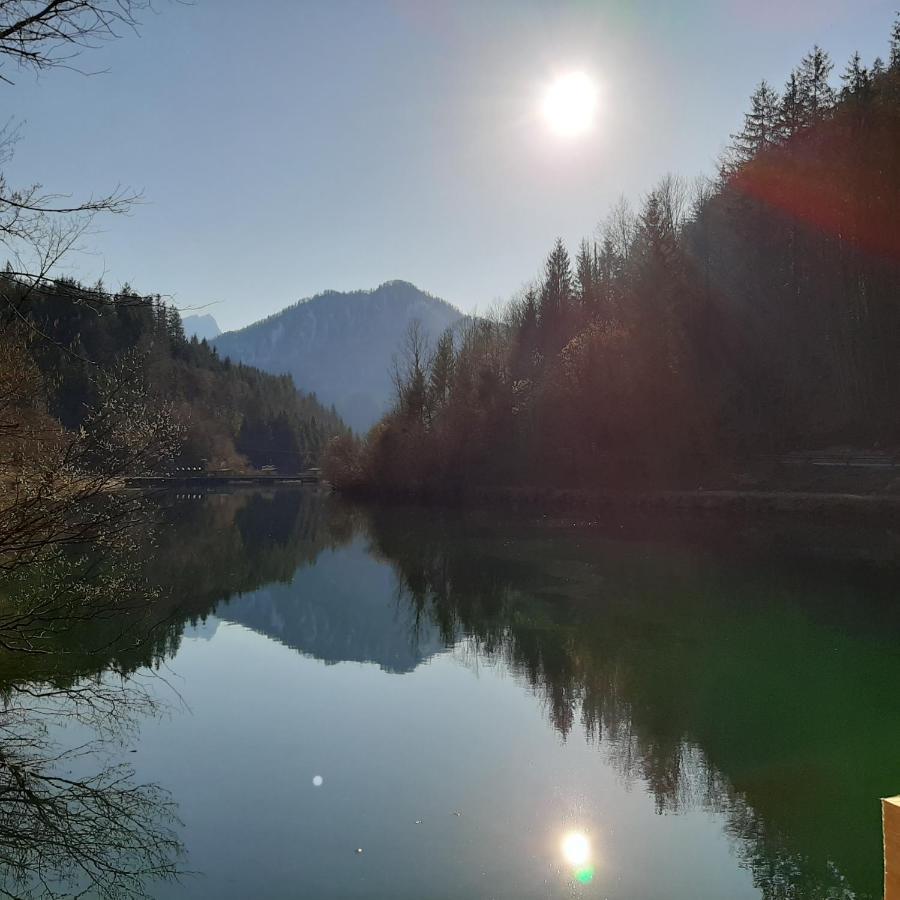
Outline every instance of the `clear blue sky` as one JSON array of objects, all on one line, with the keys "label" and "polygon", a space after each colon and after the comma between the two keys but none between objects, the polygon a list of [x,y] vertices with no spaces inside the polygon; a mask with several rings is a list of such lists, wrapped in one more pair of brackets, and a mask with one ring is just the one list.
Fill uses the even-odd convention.
[{"label": "clear blue sky", "polygon": [[[124,184],[144,192],[145,202],[127,218],[107,219],[89,244],[94,252],[69,259],[69,272],[90,282],[103,272],[108,287],[128,281],[140,291],[167,293],[182,307],[208,306],[225,329],[246,324],[320,290],[367,288],[394,277],[409,280],[465,309],[486,308],[533,276],[557,234],[572,244],[592,231],[620,193],[636,200],[666,171],[689,176],[712,171],[715,158],[741,121],[747,97],[762,76],[780,88],[789,72],[815,41],[833,53],[836,77],[855,48],[868,60],[885,53],[897,0],[713,0],[707,2],[470,0],[199,0],[188,6],[158,0],[156,13],[146,13],[141,30],[80,58],[81,68],[108,71],[89,77],[58,70],[39,77],[14,72],[15,87],[2,86],[5,114],[24,123],[23,139],[7,172],[13,183],[40,181],[49,189],[84,195]],[[563,142],[549,133],[537,114],[540,88],[555,71],[587,69],[602,84],[602,106],[595,131],[585,139]]]}]

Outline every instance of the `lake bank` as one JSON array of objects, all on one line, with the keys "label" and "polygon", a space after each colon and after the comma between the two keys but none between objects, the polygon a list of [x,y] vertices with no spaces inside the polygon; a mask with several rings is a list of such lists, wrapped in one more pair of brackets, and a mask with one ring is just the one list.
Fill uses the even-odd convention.
[{"label": "lake bank", "polygon": [[366,489],[343,492],[352,497],[468,507],[498,507],[536,512],[575,514],[593,516],[615,510],[712,512],[731,514],[820,514],[837,517],[854,516],[900,517],[900,495],[805,491],[724,489],[720,490],[692,490],[621,491],[531,487],[506,487],[494,486],[444,490],[432,488],[388,493]]},{"label": "lake bank", "polygon": [[893,452],[846,450],[809,451],[732,460],[709,458],[678,471],[642,471],[639,459],[629,468],[622,461],[599,457],[594,479],[584,473],[574,478],[553,470],[527,484],[511,478],[504,483],[473,477],[470,482],[410,479],[410,484],[334,479],[339,494],[388,502],[406,502],[463,507],[485,507],[592,516],[618,510],[717,512],[727,514],[787,514],[890,518],[900,513],[900,462]]}]

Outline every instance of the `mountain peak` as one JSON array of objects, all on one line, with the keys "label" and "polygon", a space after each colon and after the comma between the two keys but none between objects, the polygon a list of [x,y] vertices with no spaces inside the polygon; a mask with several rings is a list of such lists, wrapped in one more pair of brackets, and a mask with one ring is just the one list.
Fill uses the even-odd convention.
[{"label": "mountain peak", "polygon": [[345,292],[328,290],[304,299],[245,328],[220,335],[214,342],[220,354],[276,374],[291,374],[298,388],[316,395],[326,405],[333,404],[344,420],[357,430],[367,430],[391,405],[393,389],[389,369],[410,321],[419,319],[426,334],[433,339],[463,318],[463,314],[450,304],[422,290],[408,281],[398,279],[385,282],[374,289]]},{"label": "mountain peak", "polygon": [[185,334],[188,338],[195,337],[199,340],[210,340],[222,333],[213,315],[207,314],[202,315],[190,315],[182,317],[182,323]]}]

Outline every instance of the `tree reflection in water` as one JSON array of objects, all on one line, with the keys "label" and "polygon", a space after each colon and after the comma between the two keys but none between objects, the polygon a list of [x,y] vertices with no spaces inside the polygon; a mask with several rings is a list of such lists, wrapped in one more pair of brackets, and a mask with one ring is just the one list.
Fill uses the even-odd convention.
[{"label": "tree reflection in water", "polygon": [[126,548],[105,547],[98,553],[55,553],[38,565],[18,566],[6,572],[0,587],[0,699],[0,896],[23,898],[83,896],[106,898],[143,898],[155,880],[176,878],[181,851],[173,800],[158,786],[136,783],[132,768],[121,761],[125,742],[136,738],[137,722],[162,712],[163,696],[150,669],[138,669],[159,655],[166,628],[160,628],[159,594],[139,574]]},{"label": "tree reflection in water", "polygon": [[792,528],[791,523],[659,522],[608,523],[587,529],[524,525],[511,517],[498,526],[497,517],[400,515],[372,508],[367,526],[375,551],[394,566],[401,595],[469,660],[500,660],[537,695],[563,739],[579,724],[626,780],[642,784],[662,814],[700,807],[723,815],[736,852],[765,899],[879,897],[881,880],[879,795],[891,790],[897,775],[895,749],[900,743],[900,697],[888,686],[900,683],[896,638],[900,635],[900,610],[896,602],[896,538],[884,530]]},{"label": "tree reflection in water", "polygon": [[[108,677],[64,687],[10,683],[4,686],[4,704],[0,723],[0,895],[25,898],[91,895],[104,898],[144,897],[147,884],[156,878],[174,878],[181,847],[175,832],[175,805],[159,787],[136,784],[129,766],[111,760],[137,718],[156,712],[156,702],[141,684]],[[72,733],[81,736],[74,745],[65,735]]]},{"label": "tree reflection in water", "polygon": [[[891,686],[900,683],[900,657],[887,649],[900,632],[900,609],[894,601],[897,547],[856,534],[868,560],[842,560],[850,546],[841,532],[784,534],[770,527],[707,527],[692,537],[684,521],[672,522],[669,534],[660,522],[577,530],[526,525],[511,518],[351,507],[317,495],[284,493],[210,497],[204,502],[174,504],[171,527],[160,531],[156,551],[142,560],[143,577],[157,591],[150,615],[133,610],[128,621],[90,622],[90,641],[70,631],[62,640],[66,650],[48,690],[20,686],[41,681],[34,658],[19,659],[28,676],[6,678],[8,705],[3,728],[0,849],[11,896],[48,895],[67,879],[104,897],[141,896],[155,877],[174,877],[179,848],[173,834],[175,808],[157,788],[133,786],[114,765],[80,781],[66,773],[96,759],[94,744],[60,754],[52,738],[60,716],[83,717],[102,733],[113,709],[140,714],[148,694],[131,695],[134,673],[153,670],[177,652],[185,627],[215,612],[268,634],[259,588],[280,584],[278,640],[304,653],[334,662],[336,631],[347,659],[400,658],[388,643],[430,655],[443,644],[469,663],[500,662],[541,699],[550,722],[563,739],[581,727],[626,781],[642,785],[663,814],[701,807],[722,814],[736,853],[766,900],[876,897],[880,889],[880,826],[876,801],[897,771],[892,748],[900,744],[900,706]],[[290,591],[297,572],[313,566],[321,553],[361,538],[374,556],[393,567],[398,611],[390,633],[348,571],[343,605],[326,591]],[[107,648],[91,656],[79,650],[86,645]]]},{"label": "tree reflection in water", "polygon": [[[550,722],[563,739],[580,726],[626,781],[642,785],[662,815],[700,807],[722,815],[737,854],[766,900],[880,897],[880,824],[876,798],[896,788],[895,746],[900,745],[900,660],[894,651],[900,631],[900,606],[895,602],[897,539],[884,529],[814,527],[808,523],[642,519],[573,529],[570,523],[525,523],[513,516],[349,506],[320,496],[279,493],[212,497],[205,503],[182,504],[150,567],[181,599],[169,629],[154,642],[153,656],[175,652],[186,620],[196,621],[215,611],[317,658],[334,662],[333,633],[339,633],[345,659],[384,661],[387,642],[431,654],[441,642],[468,664],[500,662],[540,699]],[[398,614],[389,634],[367,601],[365,585],[346,580],[343,605],[328,591],[294,591],[295,573],[314,565],[321,552],[361,538],[373,556],[394,568]],[[265,619],[264,586],[280,583],[277,630]],[[372,630],[378,631],[380,659],[371,658]]]}]

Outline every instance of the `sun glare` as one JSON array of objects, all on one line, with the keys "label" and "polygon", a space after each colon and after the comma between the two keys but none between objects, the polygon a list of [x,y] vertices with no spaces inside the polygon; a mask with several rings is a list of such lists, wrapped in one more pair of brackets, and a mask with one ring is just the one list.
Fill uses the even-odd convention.
[{"label": "sun glare", "polygon": [[551,131],[561,137],[570,138],[579,136],[587,132],[592,128],[598,103],[598,94],[597,85],[585,72],[575,71],[558,77],[546,87],[542,99],[541,110],[545,121]]},{"label": "sun glare", "polygon": [[582,884],[588,884],[594,879],[595,867],[592,861],[592,851],[589,838],[585,833],[578,831],[572,831],[563,836],[560,847],[564,861],[571,867],[573,879]]},{"label": "sun glare", "polygon": [[580,832],[570,832],[562,839],[562,852],[565,859],[572,867],[580,867],[586,864],[590,858],[590,843],[586,835]]}]

